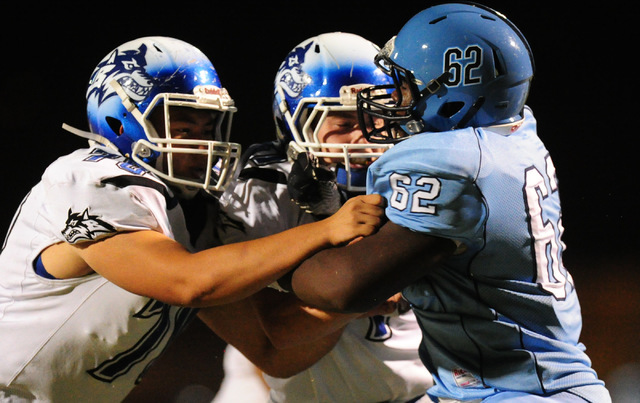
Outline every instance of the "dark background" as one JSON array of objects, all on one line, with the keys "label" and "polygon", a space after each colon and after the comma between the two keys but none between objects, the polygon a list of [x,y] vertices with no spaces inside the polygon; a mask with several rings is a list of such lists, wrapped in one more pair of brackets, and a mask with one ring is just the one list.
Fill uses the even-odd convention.
[{"label": "dark background", "polygon": [[[270,106],[273,77],[281,61],[293,47],[306,38],[323,32],[342,31],[359,34],[382,46],[412,16],[431,2],[350,2],[346,1],[302,2],[171,2],[162,7],[158,2],[121,3],[87,2],[76,5],[49,1],[40,7],[30,2],[5,12],[0,34],[2,42],[0,132],[3,137],[3,163],[0,169],[0,185],[3,190],[0,220],[0,235],[4,235],[19,202],[38,180],[42,170],[58,156],[84,146],[86,141],[60,129],[62,122],[86,130],[84,94],[88,78],[96,64],[113,48],[134,38],[150,35],[172,36],[190,42],[208,55],[237,105],[232,137],[245,146],[255,141],[272,140],[274,133]],[[564,261],[572,272],[582,301],[585,326],[583,336],[596,369],[605,378],[616,366],[628,361],[640,361],[638,293],[639,277],[636,250],[640,244],[637,229],[640,222],[637,204],[636,144],[638,110],[635,54],[638,48],[630,46],[638,36],[632,21],[633,11],[610,1],[589,7],[585,3],[492,1],[483,2],[503,13],[527,36],[536,58],[536,73],[528,103],[538,119],[540,136],[546,144],[557,168],[563,205],[564,239],[568,247]],[[218,346],[209,351],[219,366]],[[202,364],[187,352],[180,358]],[[203,336],[195,330],[184,338]]]}]

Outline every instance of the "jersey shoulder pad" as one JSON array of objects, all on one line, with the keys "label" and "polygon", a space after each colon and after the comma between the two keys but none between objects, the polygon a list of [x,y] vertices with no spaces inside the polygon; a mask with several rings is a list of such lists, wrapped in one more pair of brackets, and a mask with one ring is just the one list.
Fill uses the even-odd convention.
[{"label": "jersey shoulder pad", "polygon": [[453,131],[428,133],[419,134],[405,140],[384,153],[380,158],[373,163],[370,169],[377,176],[397,172],[424,174],[436,177],[473,179],[477,175],[480,161],[480,150],[474,129],[470,128]]},{"label": "jersey shoulder pad", "polygon": [[267,182],[281,184],[287,184],[286,174],[280,170],[274,168],[275,165],[283,163],[287,161],[286,150],[286,144],[278,141],[270,141],[272,142],[259,143],[251,145],[247,150],[243,157],[243,168],[238,176],[240,180],[258,179]]},{"label": "jersey shoulder pad", "polygon": [[286,151],[287,147],[286,143],[278,141],[271,141],[269,142],[259,143],[251,145],[243,155],[242,160],[244,167],[250,164],[254,166],[262,166],[279,162],[283,162],[287,160]]}]

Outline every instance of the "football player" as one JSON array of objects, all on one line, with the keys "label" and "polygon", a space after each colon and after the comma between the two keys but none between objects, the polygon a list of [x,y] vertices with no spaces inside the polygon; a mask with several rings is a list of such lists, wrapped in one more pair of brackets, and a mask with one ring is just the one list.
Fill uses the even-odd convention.
[{"label": "football player", "polygon": [[[308,38],[292,49],[279,67],[274,82],[273,113],[276,123],[277,141],[251,146],[246,156],[247,162],[233,191],[223,201],[223,225],[219,236],[227,243],[262,237],[317,220],[332,213],[351,197],[364,192],[367,167],[391,145],[370,144],[365,139],[356,114],[356,99],[358,92],[372,85],[389,85],[392,81],[373,64],[379,47],[358,35],[342,32],[331,32]],[[415,317],[402,300],[391,302],[392,312],[381,310],[364,314],[340,314],[321,311],[301,303],[295,296],[275,285],[258,293],[231,315],[232,309],[223,307],[207,309],[213,329],[265,372],[264,378],[270,389],[269,402],[407,402],[422,396],[432,383],[431,376],[421,363],[417,350],[422,335]],[[248,334],[266,332],[278,352],[261,349],[258,343],[248,341]],[[226,373],[223,383],[227,394],[229,385],[238,383],[236,399],[244,396],[245,377],[234,378],[234,373]],[[229,357],[242,369],[242,357],[231,348]],[[252,306],[259,315],[251,325],[248,318],[255,316]],[[299,349],[305,352],[304,356],[291,353]],[[226,326],[221,314],[232,321]]]},{"label": "football player", "polygon": [[[147,37],[128,42],[111,51],[94,69],[86,94],[90,132],[69,129],[90,139],[90,146],[62,157],[49,166],[38,183],[24,199],[14,217],[0,256],[0,401],[121,401],[172,339],[197,312],[194,308],[242,299],[277,279],[306,257],[325,247],[334,246],[375,231],[382,213],[376,199],[359,198],[330,218],[259,240],[197,251],[191,242],[180,200],[192,198],[199,190],[214,194],[226,188],[240,156],[240,145],[228,142],[230,119],[236,108],[208,58],[194,46],[173,38]],[[281,245],[296,245],[285,251]]]},{"label": "football player", "polygon": [[[375,235],[344,247],[324,251],[303,263],[292,275],[292,289],[301,300],[324,309],[352,312],[365,311],[379,300],[401,291],[412,306],[423,332],[419,355],[432,374],[436,385],[427,391],[434,401],[585,402],[609,402],[609,394],[593,369],[579,337],[582,323],[579,302],[571,275],[563,263],[562,221],[557,177],[551,156],[538,136],[535,117],[526,102],[535,68],[531,50],[523,34],[505,16],[481,5],[451,3],[430,7],[412,17],[375,57],[380,69],[393,79],[395,90],[388,98],[378,96],[376,87],[359,92],[358,107],[362,127],[374,127],[364,135],[369,141],[396,144],[369,167],[367,193],[384,195],[388,220]],[[380,119],[386,123],[375,126],[366,124]],[[409,137],[397,136],[400,130]]]}]

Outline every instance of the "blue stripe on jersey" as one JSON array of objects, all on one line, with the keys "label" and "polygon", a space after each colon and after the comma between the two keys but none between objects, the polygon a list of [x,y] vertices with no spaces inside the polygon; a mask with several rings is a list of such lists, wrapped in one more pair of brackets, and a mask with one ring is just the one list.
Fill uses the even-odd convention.
[{"label": "blue stripe on jersey", "polygon": [[36,274],[44,278],[55,280],[57,278],[51,275],[45,268],[41,258],[41,253],[34,262],[34,269]]}]

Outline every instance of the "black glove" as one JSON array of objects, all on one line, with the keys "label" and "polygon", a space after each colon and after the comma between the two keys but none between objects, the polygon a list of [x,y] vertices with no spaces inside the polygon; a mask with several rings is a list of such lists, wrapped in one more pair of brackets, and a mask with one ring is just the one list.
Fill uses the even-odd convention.
[{"label": "black glove", "polygon": [[296,202],[302,209],[312,214],[319,216],[325,216],[333,214],[339,209],[342,204],[340,193],[338,189],[334,172],[329,168],[315,164],[312,156],[307,153],[298,153],[295,157],[288,179],[287,187],[292,200]]}]

